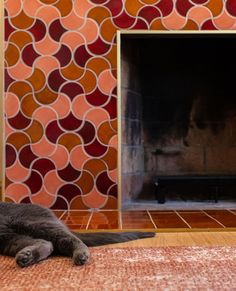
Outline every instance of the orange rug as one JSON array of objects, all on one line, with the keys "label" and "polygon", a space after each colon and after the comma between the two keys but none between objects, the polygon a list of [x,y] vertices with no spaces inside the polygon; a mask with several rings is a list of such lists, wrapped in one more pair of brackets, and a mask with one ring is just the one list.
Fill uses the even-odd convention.
[{"label": "orange rug", "polygon": [[57,257],[51,258],[36,265],[22,269],[16,266],[13,258],[4,257],[0,257],[0,290],[28,291],[43,290],[100,290],[104,291],[119,290],[208,290],[236,290],[236,247],[189,247],[145,248],[117,248],[113,249],[102,247],[91,249],[92,257],[90,263],[84,266],[74,266],[70,259]]}]

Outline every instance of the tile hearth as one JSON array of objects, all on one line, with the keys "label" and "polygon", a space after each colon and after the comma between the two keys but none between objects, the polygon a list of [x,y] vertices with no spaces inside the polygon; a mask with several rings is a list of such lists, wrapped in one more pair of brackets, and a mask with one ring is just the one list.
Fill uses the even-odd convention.
[{"label": "tile hearth", "polygon": [[215,210],[207,209],[203,210],[199,209],[200,210],[167,210],[163,211],[159,210],[148,210],[126,211],[118,212],[120,211],[109,211],[105,210],[97,211],[68,211],[54,210],[54,212],[58,218],[64,222],[71,230],[89,231],[104,230],[150,230],[159,232],[164,231],[180,231],[215,230],[223,231],[226,230],[236,230],[236,209],[225,209]]}]

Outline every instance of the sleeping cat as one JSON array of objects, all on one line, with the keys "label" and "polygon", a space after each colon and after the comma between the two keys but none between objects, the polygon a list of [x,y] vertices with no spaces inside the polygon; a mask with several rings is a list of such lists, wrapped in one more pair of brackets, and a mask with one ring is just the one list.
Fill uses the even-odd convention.
[{"label": "sleeping cat", "polygon": [[16,263],[21,267],[25,267],[36,263],[47,258],[52,254],[67,256],[72,257],[75,265],[84,265],[88,260],[90,255],[88,247],[128,241],[142,238],[153,237],[156,233],[146,232],[135,232],[113,233],[80,233],[71,232],[50,210],[37,205],[27,204],[17,204],[0,202],[0,254],[15,257]]}]

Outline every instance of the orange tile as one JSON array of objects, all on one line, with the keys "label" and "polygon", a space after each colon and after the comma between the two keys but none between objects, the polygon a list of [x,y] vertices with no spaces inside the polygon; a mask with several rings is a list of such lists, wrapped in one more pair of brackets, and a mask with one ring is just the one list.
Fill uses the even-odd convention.
[{"label": "orange tile", "polygon": [[152,222],[147,212],[148,211],[126,211],[122,212],[122,229],[154,229],[155,227]]},{"label": "orange tile", "polygon": [[93,213],[90,221],[88,227],[88,229],[119,229],[119,215],[118,211],[98,211],[100,212],[95,212]]},{"label": "orange tile", "polygon": [[62,217],[61,219],[69,228],[74,229],[86,229],[87,226],[90,218],[91,216],[91,212],[89,211],[67,211]]},{"label": "orange tile", "polygon": [[172,211],[163,212],[157,211],[149,211],[150,214],[157,228],[189,228],[189,227],[178,215],[178,214]]},{"label": "orange tile", "polygon": [[202,211],[190,212],[182,211],[178,211],[178,213],[191,227],[192,228],[223,228],[223,226],[219,223],[218,223],[213,219],[208,216],[203,212]]},{"label": "orange tile", "polygon": [[234,214],[227,210],[205,210],[206,213],[221,223],[226,227],[236,227],[236,214]]}]

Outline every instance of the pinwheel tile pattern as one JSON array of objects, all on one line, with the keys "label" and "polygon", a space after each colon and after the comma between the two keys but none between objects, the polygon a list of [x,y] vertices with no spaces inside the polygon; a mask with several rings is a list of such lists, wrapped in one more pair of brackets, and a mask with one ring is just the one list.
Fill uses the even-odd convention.
[{"label": "pinwheel tile pattern", "polygon": [[5,138],[6,166],[5,195],[7,201],[33,203],[56,209],[91,209],[96,208],[117,209],[117,138],[116,47],[116,30],[121,29],[183,30],[219,30],[236,28],[236,5],[234,0],[97,0],[6,0],[4,4],[5,8]]}]

